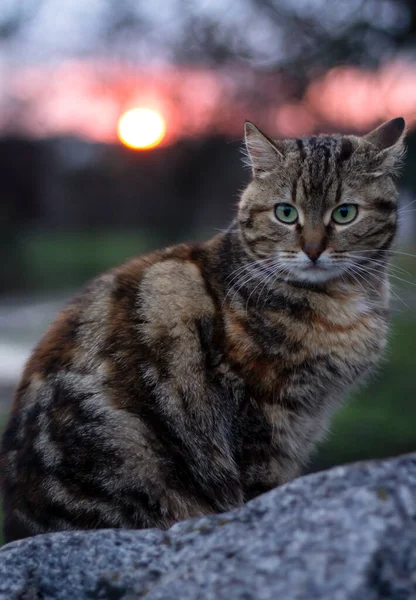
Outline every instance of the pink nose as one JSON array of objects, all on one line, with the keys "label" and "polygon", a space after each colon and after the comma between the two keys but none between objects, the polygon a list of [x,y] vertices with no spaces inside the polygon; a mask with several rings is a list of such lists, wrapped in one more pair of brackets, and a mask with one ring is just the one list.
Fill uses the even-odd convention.
[{"label": "pink nose", "polygon": [[314,262],[316,262],[322,253],[324,249],[322,245],[323,244],[312,242],[306,242],[303,247],[303,250],[308,257]]}]

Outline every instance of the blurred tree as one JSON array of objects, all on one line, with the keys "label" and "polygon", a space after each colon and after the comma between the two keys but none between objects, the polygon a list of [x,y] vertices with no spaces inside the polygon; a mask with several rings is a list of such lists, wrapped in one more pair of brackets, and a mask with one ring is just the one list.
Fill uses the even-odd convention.
[{"label": "blurred tree", "polygon": [[2,187],[0,209],[0,253],[3,258],[0,273],[0,293],[9,293],[11,283],[14,288],[24,287],[27,283],[25,276],[25,267],[19,244],[19,238],[18,234],[20,224],[34,218],[38,207],[39,177],[41,173],[39,164],[40,154],[36,142],[23,140],[4,140],[0,141],[0,179]]},{"label": "blurred tree", "polygon": [[0,43],[6,44],[17,37],[23,47],[36,25],[43,30],[43,36],[39,35],[55,58],[62,54],[79,55],[80,48],[86,52],[83,56],[103,56],[125,60],[138,64],[157,60],[219,67],[242,64],[270,73],[285,71],[302,89],[310,78],[336,65],[343,64],[355,64],[375,66],[401,52],[408,52],[416,47],[416,2],[412,0],[260,0],[155,0],[151,3],[128,0],[97,0],[88,8],[80,1],[75,1],[63,10],[72,10],[73,25],[79,27],[80,35],[74,33],[66,45],[52,36],[53,25],[49,18],[56,13],[56,2],[52,0],[3,0],[0,10]]},{"label": "blurred tree", "polygon": [[19,34],[23,27],[33,21],[36,17],[40,7],[38,0],[3,0],[0,12],[0,41],[3,42],[7,41],[15,37]]},{"label": "blurred tree", "polygon": [[[223,67],[240,63],[268,73],[284,72],[296,84],[293,89],[298,95],[310,80],[334,66],[342,64],[356,64],[374,67],[401,52],[408,52],[416,47],[416,2],[411,0],[302,0],[295,2],[291,0],[246,0],[237,3],[233,0],[224,0],[220,3],[200,0],[178,0],[167,3],[171,17],[169,21],[144,15],[141,4],[122,0],[116,4],[109,2],[105,32],[105,42],[109,53],[119,52],[133,60],[152,50],[158,52],[164,48],[170,59],[182,63]],[[242,81],[244,92],[253,94],[253,90],[245,89]],[[257,96],[265,91],[257,90]]]},{"label": "blurred tree", "polygon": [[[234,99],[251,104],[259,110],[293,98],[301,98],[310,81],[337,65],[358,65],[374,67],[397,56],[414,52],[416,45],[416,1],[410,0],[238,0],[154,0],[150,3],[136,0],[97,0],[89,5],[77,0],[62,7],[62,14],[57,14],[55,0],[4,0],[0,7],[0,41],[7,61],[56,60],[63,57],[97,57],[136,66],[169,63],[185,65],[202,65],[220,70],[233,79]],[[25,110],[21,98],[13,98],[9,109],[11,122],[16,123]],[[250,73],[260,74],[261,79],[253,79]]]}]

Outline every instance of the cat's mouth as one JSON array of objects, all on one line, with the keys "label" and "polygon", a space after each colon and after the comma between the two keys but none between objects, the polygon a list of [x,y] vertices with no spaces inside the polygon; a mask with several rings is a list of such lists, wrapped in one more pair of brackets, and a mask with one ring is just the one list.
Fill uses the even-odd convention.
[{"label": "cat's mouth", "polygon": [[291,266],[290,271],[294,276],[300,280],[312,282],[322,282],[337,278],[342,274],[342,270],[338,266],[331,264],[325,264],[322,262],[317,262],[309,261],[309,262],[301,265]]},{"label": "cat's mouth", "polygon": [[278,257],[276,266],[291,279],[297,280],[298,282],[321,283],[342,277],[345,272],[343,265],[343,261],[335,260],[327,252],[323,252],[320,256],[313,260],[308,257],[303,252],[299,252],[290,254],[282,252]]},{"label": "cat's mouth", "polygon": [[299,268],[303,269],[301,270],[310,271],[328,271],[329,269],[328,267],[321,264],[315,263],[311,261],[307,264]]}]

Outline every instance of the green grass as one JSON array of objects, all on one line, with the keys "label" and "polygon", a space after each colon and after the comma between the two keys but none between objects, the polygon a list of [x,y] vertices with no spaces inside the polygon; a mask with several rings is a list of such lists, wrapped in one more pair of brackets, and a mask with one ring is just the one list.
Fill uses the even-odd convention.
[{"label": "green grass", "polygon": [[311,465],[311,470],[316,470],[356,460],[387,457],[416,450],[416,375],[415,371],[416,343],[416,318],[408,314],[393,319],[390,347],[385,360],[379,368],[378,372],[360,392],[355,394],[335,416],[327,440],[319,449]]},{"label": "green grass", "polygon": [[54,233],[31,231],[20,238],[21,257],[27,274],[27,285],[34,290],[52,290],[70,288],[81,285],[92,277],[104,271],[109,268],[120,264],[127,259],[147,251],[160,245],[158,239],[141,231],[130,231],[112,232],[108,231],[78,232],[71,231]]}]

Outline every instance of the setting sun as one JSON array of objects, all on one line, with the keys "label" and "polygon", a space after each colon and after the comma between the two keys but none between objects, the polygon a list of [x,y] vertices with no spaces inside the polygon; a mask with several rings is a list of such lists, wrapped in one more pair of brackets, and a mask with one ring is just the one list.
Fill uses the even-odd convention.
[{"label": "setting sun", "polygon": [[165,123],[160,114],[153,110],[145,108],[135,108],[124,113],[120,118],[118,124],[118,135],[121,142],[128,147],[135,149],[149,149],[158,145],[163,139],[165,135],[166,127]]}]

